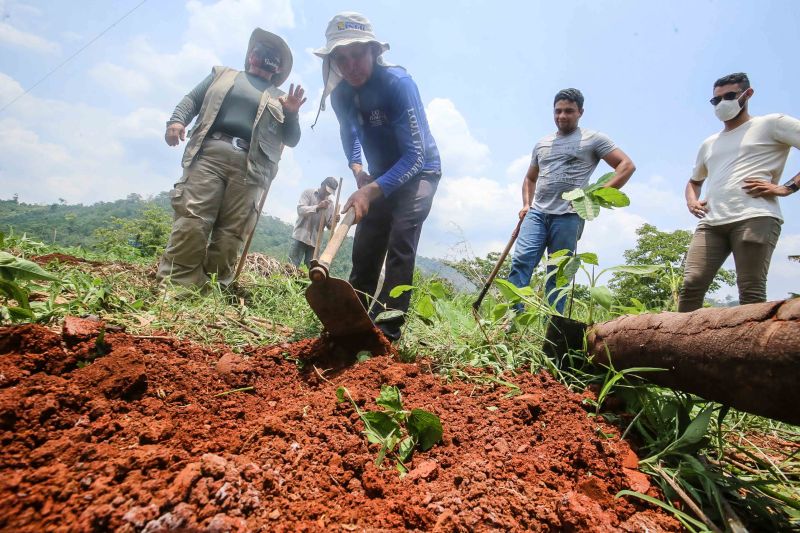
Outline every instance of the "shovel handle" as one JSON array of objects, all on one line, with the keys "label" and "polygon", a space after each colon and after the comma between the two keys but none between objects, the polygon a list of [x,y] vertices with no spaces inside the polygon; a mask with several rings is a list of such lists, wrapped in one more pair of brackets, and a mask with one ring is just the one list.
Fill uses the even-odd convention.
[{"label": "shovel handle", "polygon": [[477,299],[473,303],[472,307],[477,311],[479,309],[483,299],[505,260],[513,244],[517,238],[524,218],[520,218],[505,248],[501,254],[494,268],[482,289]]},{"label": "shovel handle", "polygon": [[354,220],[355,216],[354,208],[351,207],[345,214],[340,223],[331,237],[326,247],[309,272],[310,279],[315,282],[323,281],[328,278],[330,265],[344,240]]}]

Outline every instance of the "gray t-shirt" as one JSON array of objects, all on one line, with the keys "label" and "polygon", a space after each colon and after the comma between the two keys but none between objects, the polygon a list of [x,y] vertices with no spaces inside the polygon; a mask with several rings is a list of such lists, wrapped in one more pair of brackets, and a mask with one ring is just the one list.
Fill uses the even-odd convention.
[{"label": "gray t-shirt", "polygon": [[549,214],[562,214],[574,212],[568,201],[562,200],[562,194],[576,188],[585,186],[600,160],[617,147],[604,133],[579,128],[565,136],[554,134],[547,135],[538,142],[533,149],[531,165],[539,167],[539,172],[532,209]]}]

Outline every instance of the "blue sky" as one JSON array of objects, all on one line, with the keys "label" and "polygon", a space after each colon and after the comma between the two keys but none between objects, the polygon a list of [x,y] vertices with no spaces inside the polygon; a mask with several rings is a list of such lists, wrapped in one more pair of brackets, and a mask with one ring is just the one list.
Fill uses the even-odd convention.
[{"label": "blue sky", "polygon": [[[169,148],[163,141],[164,122],[177,102],[218,63],[241,68],[249,34],[256,25],[275,32],[287,39],[296,59],[289,82],[302,83],[310,97],[301,114],[303,137],[297,149],[286,151],[264,211],[292,222],[296,197],[328,175],[346,176],[345,194],[355,189],[339,144],[336,120],[331,110],[323,113],[315,130],[310,129],[321,92],[321,63],[310,51],[323,44],[326,23],[337,11],[357,10],[371,18],[379,38],[392,44],[387,60],[405,66],[417,81],[443,160],[444,176],[421,241],[421,254],[449,258],[501,249],[515,223],[515,214],[521,206],[520,186],[535,140],[554,130],[551,114],[553,94],[563,87],[578,87],[587,96],[582,126],[603,131],[632,157],[638,169],[625,191],[632,197],[632,207],[604,214],[588,225],[579,248],[598,253],[604,267],[623,262],[622,251],[635,245],[635,228],[648,221],[663,230],[693,229],[695,221],[684,207],[683,190],[701,141],[722,127],[707,102],[714,79],[730,72],[747,71],[756,92],[750,103],[752,114],[782,112],[799,118],[796,21],[800,20],[800,3],[791,0],[766,2],[706,1],[682,2],[609,1],[599,2],[364,2],[264,0],[148,1],[27,95],[0,113],[0,199],[19,193],[21,201],[49,203],[63,198],[69,203],[119,199],[133,192],[146,195],[169,189],[180,171],[181,149]],[[0,0],[0,108],[139,3],[141,0],[48,2]],[[798,287],[799,264],[787,261],[786,255],[800,253],[799,194],[781,202],[786,220],[770,273],[769,297],[780,298]],[[800,156],[793,149],[783,179],[800,171]],[[596,176],[608,170],[602,162]]]}]

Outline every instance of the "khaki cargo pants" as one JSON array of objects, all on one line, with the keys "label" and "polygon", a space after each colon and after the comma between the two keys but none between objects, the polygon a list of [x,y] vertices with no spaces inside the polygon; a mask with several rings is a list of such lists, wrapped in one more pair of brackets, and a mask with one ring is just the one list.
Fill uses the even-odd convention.
[{"label": "khaki cargo pants", "polygon": [[772,254],[776,246],[781,230],[781,223],[777,218],[762,216],[717,226],[698,225],[688,250],[678,308],[679,313],[693,311],[702,307],[705,295],[716,274],[731,253],[734,258],[740,305],[766,301],[766,281]]},{"label": "khaki cargo pants", "polygon": [[246,183],[247,152],[235,149],[228,141],[207,139],[195,161],[185,170],[182,177],[171,192],[171,202],[175,213],[171,234],[164,254],[160,262],[157,274],[159,282],[170,281],[177,285],[203,287],[209,280],[211,275],[215,274],[218,282],[224,285],[232,283],[238,257],[244,241],[253,229],[257,219],[258,203],[264,190],[264,186]]}]

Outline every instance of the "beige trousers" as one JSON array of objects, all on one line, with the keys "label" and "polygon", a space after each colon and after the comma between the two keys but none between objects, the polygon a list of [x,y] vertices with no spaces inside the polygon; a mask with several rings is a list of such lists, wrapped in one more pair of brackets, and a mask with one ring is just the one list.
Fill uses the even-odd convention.
[{"label": "beige trousers", "polygon": [[171,202],[175,213],[171,234],[164,254],[160,262],[157,275],[159,282],[168,280],[177,285],[203,287],[214,274],[218,282],[224,285],[232,283],[238,257],[244,242],[257,221],[258,204],[265,187],[246,183],[247,152],[235,149],[230,143],[222,140],[207,139],[195,161],[185,170],[182,177],[171,192]]}]

